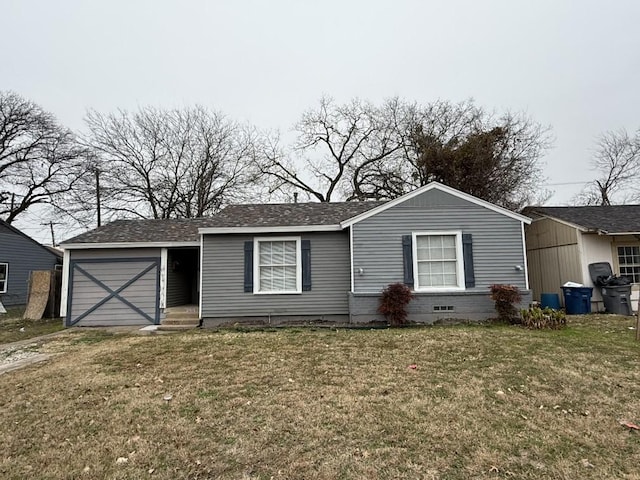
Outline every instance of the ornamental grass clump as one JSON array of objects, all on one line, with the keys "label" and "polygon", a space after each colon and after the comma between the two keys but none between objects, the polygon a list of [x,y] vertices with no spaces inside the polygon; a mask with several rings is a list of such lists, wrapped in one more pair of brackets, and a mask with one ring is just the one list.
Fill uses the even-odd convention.
[{"label": "ornamental grass clump", "polygon": [[566,327],[566,313],[562,310],[555,310],[548,307],[542,308],[537,306],[521,310],[522,325],[527,328],[532,329],[560,329]]},{"label": "ornamental grass clump", "polygon": [[378,308],[378,312],[382,314],[392,326],[399,326],[406,325],[408,316],[407,306],[414,296],[411,290],[407,285],[400,283],[395,283],[389,285],[383,290]]},{"label": "ornamental grass clump", "polygon": [[495,303],[495,307],[499,320],[513,324],[517,324],[521,322],[518,309],[515,307],[522,299],[521,293],[517,286],[500,284],[494,284],[489,287],[491,292],[490,297]]}]

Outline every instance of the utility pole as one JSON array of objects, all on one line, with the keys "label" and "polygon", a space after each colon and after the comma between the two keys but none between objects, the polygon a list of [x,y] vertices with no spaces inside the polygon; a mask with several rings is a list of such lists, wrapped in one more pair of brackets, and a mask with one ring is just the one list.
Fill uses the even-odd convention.
[{"label": "utility pole", "polygon": [[60,224],[52,221],[48,221],[50,222],[42,223],[40,224],[44,226],[48,225],[50,228],[51,235],[52,245],[54,248],[56,246],[54,229],[54,225],[56,225]]},{"label": "utility pole", "polygon": [[96,189],[96,197],[97,219],[97,227],[101,227],[101,212],[100,179],[100,172],[99,168],[95,167]]}]

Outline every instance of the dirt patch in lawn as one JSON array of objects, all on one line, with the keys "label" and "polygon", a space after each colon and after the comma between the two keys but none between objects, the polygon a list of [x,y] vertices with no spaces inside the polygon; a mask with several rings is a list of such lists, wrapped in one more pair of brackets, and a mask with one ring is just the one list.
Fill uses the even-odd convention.
[{"label": "dirt patch in lawn", "polygon": [[640,421],[640,344],[634,342],[633,318],[587,316],[570,318],[570,327],[560,331],[531,331],[509,326],[464,326],[390,330],[280,329],[273,331],[197,331],[166,336],[129,336],[96,331],[71,332],[44,344],[41,351],[56,354],[50,361],[0,376],[0,476],[4,478],[220,478],[237,479],[508,478],[639,478],[640,434],[620,425],[620,421]]}]

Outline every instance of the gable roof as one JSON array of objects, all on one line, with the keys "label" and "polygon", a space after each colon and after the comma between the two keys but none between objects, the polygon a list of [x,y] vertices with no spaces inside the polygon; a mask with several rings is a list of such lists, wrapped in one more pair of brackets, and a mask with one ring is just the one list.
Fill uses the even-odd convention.
[{"label": "gable roof", "polygon": [[449,194],[514,219],[527,224],[532,223],[529,217],[516,213],[504,208],[471,195],[437,182],[432,182],[393,200],[384,203],[359,215],[341,222],[341,226],[345,228],[386,210],[392,207],[431,190],[438,190]]},{"label": "gable roof", "polygon": [[340,230],[340,222],[381,204],[383,202],[341,202],[335,203],[254,204],[231,205],[212,217],[185,219],[144,219],[118,220],[72,238],[63,242],[64,248],[78,248],[86,245],[95,246],[99,244],[111,246],[115,244],[121,246],[146,244],[150,246],[189,244],[199,245],[199,233],[240,233],[250,231],[305,231]]},{"label": "gable roof", "polygon": [[37,241],[15,227],[5,221],[0,219],[0,233],[6,233],[19,236],[34,244],[38,246],[44,250],[49,254],[57,258],[58,259],[62,259],[62,254],[54,249],[54,248],[43,245]]},{"label": "gable roof", "polygon": [[526,207],[525,212],[531,215],[555,219],[575,226],[583,231],[614,235],[629,234],[640,234],[640,205],[609,205],[607,206],[581,206],[559,207],[555,206],[545,207]]}]

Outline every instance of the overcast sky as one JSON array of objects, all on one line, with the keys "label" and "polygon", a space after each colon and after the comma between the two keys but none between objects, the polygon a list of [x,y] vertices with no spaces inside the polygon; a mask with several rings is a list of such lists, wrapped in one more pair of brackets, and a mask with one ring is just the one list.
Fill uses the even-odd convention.
[{"label": "overcast sky", "polygon": [[[0,0],[0,20],[3,49],[0,59],[0,88],[13,90],[55,114],[63,124],[79,131],[87,107],[104,112],[147,105],[173,107],[201,104],[262,127],[288,130],[306,108],[315,106],[323,93],[341,102],[357,97],[378,103],[392,95],[424,103],[439,99],[456,102],[471,98],[486,109],[524,111],[538,122],[552,126],[556,145],[544,159],[547,187],[555,192],[548,204],[564,204],[594,176],[588,164],[597,134],[623,128],[634,132],[640,125],[640,1],[487,0],[431,1],[337,1],[149,0],[57,1]],[[16,224],[27,233],[49,243],[50,236],[33,216]]]}]

